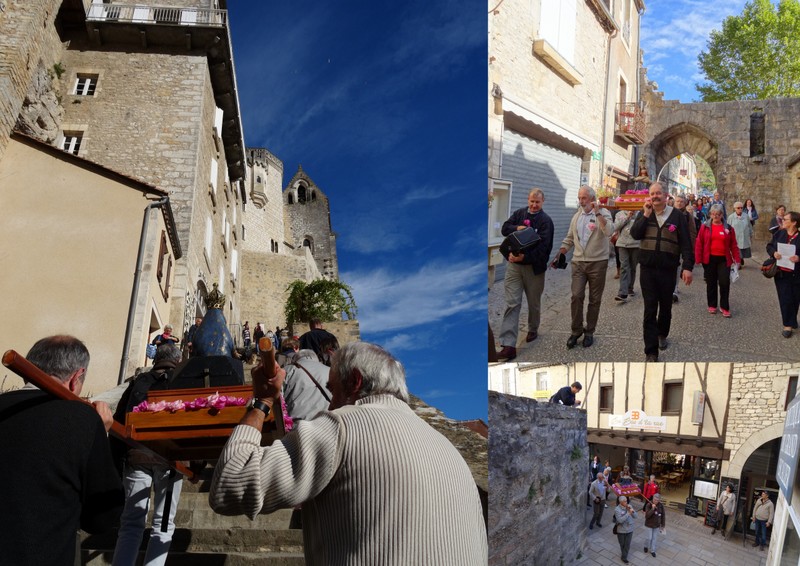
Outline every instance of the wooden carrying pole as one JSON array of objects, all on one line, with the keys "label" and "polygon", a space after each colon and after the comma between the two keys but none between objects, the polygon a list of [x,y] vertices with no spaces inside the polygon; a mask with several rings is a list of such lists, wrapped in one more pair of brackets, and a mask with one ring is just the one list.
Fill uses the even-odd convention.
[{"label": "wooden carrying pole", "polygon": [[[34,383],[37,387],[58,398],[65,400],[77,401],[91,405],[91,403],[79,397],[64,387],[58,384],[55,379],[45,373],[14,350],[7,350],[2,357],[2,364],[27,381]],[[169,461],[151,450],[146,446],[128,437],[124,426],[113,420],[110,433],[131,447],[148,451],[162,460],[164,464],[174,469],[184,475],[190,480],[195,480],[195,473],[186,466],[176,461]]]},{"label": "wooden carrying pole", "polygon": [[[265,336],[259,339],[258,348],[266,379],[267,382],[275,377],[275,350],[271,339]],[[286,435],[283,417],[282,404],[279,399],[276,399],[272,406],[273,418],[279,438]]]}]

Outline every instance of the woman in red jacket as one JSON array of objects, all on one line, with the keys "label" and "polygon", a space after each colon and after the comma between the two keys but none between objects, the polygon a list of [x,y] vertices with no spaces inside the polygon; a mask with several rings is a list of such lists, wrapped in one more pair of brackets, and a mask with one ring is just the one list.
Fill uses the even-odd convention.
[{"label": "woman in red jacket", "polygon": [[722,205],[713,205],[709,212],[710,219],[701,225],[695,245],[695,259],[704,266],[707,291],[708,310],[710,314],[716,314],[719,294],[719,305],[722,315],[727,318],[731,317],[729,301],[730,279],[730,269],[734,262],[739,263],[740,259],[739,249],[737,245],[734,229],[724,223]]}]

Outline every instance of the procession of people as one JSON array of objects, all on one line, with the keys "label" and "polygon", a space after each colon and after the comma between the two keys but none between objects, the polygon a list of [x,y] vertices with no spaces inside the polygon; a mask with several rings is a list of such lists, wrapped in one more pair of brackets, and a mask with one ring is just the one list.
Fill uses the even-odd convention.
[{"label": "procession of people", "polygon": [[[765,326],[776,327],[779,313],[782,324],[781,335],[789,339],[798,328],[797,316],[800,309],[800,257],[796,240],[800,213],[789,211],[782,205],[775,206],[775,216],[769,220],[769,241],[758,243],[755,234],[759,215],[752,198],[734,202],[729,215],[719,190],[710,198],[681,193],[669,194],[662,182],[650,183],[639,210],[601,204],[593,188],[585,185],[578,189],[577,209],[568,226],[555,227],[546,210],[546,193],[536,186],[529,191],[528,206],[514,211],[501,229],[506,239],[500,249],[508,261],[504,284],[505,308],[502,318],[498,361],[512,361],[518,356],[518,350],[553,328],[541,328],[542,298],[549,269],[563,268],[571,250],[570,321],[566,344],[568,350],[580,345],[587,349],[595,343],[595,330],[601,331],[609,309],[602,301],[610,258],[617,256],[619,269],[613,278],[619,280],[614,297],[614,304],[626,304],[639,292],[643,298],[642,337],[645,362],[659,362],[659,354],[668,348],[673,313],[682,290],[700,276],[706,289],[707,313],[728,319],[737,317],[737,304],[731,304],[731,287],[741,277],[761,277],[760,272],[774,280],[777,302],[774,313],[765,313]],[[742,271],[760,246],[768,261]],[[527,325],[520,320],[523,291],[528,305]],[[560,231],[567,230],[556,252],[552,253],[554,234]],[[535,232],[529,239],[519,236],[528,232]]]}]

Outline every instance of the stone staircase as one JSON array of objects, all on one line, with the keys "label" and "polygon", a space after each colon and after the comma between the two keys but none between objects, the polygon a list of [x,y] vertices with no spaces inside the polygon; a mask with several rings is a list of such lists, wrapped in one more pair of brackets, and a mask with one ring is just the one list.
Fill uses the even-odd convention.
[{"label": "stone staircase", "polygon": [[[208,505],[208,493],[212,472],[208,467],[201,475],[201,481],[196,484],[184,483],[176,517],[176,528],[166,565],[171,566],[197,565],[202,566],[231,566],[265,564],[272,566],[303,566],[302,530],[289,528],[292,510],[283,510],[267,515],[260,515],[254,522],[243,516],[228,517],[215,514]],[[81,533],[81,564],[99,566],[111,564],[117,535],[116,530],[104,535],[89,535]],[[150,531],[146,531],[140,553],[139,562],[143,557]]]}]

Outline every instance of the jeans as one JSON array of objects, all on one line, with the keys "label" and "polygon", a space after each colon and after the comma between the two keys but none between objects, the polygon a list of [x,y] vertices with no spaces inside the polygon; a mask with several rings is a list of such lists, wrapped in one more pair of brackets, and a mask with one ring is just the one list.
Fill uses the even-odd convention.
[{"label": "jeans", "polygon": [[633,533],[629,532],[630,533],[618,533],[617,536],[621,551],[621,557],[623,560],[627,560],[628,554],[631,544]]},{"label": "jeans", "polygon": [[636,277],[636,269],[637,265],[639,248],[634,247],[632,248],[617,247],[621,264],[620,271],[619,296],[626,297],[634,291],[634,285]]},{"label": "jeans", "polygon": [[707,301],[708,307],[717,308],[719,298],[719,307],[724,310],[730,310],[729,300],[730,284],[730,269],[727,265],[727,259],[723,256],[710,256],[710,260],[708,264],[704,264],[707,292]]},{"label": "jeans", "polygon": [[[182,485],[182,476],[178,473],[170,480],[170,468],[157,465],[148,465],[134,466],[125,464],[123,483],[126,499],[116,546],[112,562],[113,566],[133,566],[136,562],[144,531],[150,502],[151,486],[154,490],[154,500],[153,527],[148,544],[143,564],[147,566],[161,566],[165,564],[175,527],[174,521]],[[166,532],[161,531],[167,488],[171,482],[173,489],[168,519],[168,527]]]},{"label": "jeans", "polygon": [[648,551],[655,553],[656,551],[658,534],[660,527],[652,528],[646,527],[647,531],[649,531],[649,542],[647,545]]},{"label": "jeans", "polygon": [[755,537],[755,541],[758,545],[763,546],[767,545],[766,530],[766,520],[760,520],[756,519],[755,522],[756,526],[755,530],[756,534]]}]

